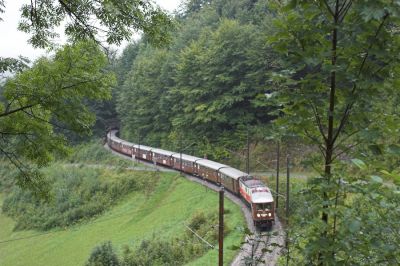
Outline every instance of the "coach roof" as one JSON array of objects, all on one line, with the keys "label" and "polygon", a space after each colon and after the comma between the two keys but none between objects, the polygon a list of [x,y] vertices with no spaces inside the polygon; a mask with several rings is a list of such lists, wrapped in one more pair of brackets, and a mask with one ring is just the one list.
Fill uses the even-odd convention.
[{"label": "coach roof", "polygon": [[198,164],[209,168],[211,169],[218,170],[219,170],[223,168],[229,167],[229,166],[219,163],[206,159],[201,159],[195,162]]},{"label": "coach roof", "polygon": [[237,179],[244,176],[248,176],[248,174],[237,169],[230,167],[226,168],[222,168],[220,171],[221,173],[226,175],[232,178]]},{"label": "coach roof", "polygon": [[155,153],[167,156],[170,156],[175,153],[173,152],[161,149],[156,148],[152,148],[151,150],[154,154]]},{"label": "coach roof", "polygon": [[[185,154],[182,153],[182,160],[189,161],[189,162],[193,162],[193,163],[200,160],[204,160],[204,159],[197,157]],[[180,159],[181,155],[180,153],[173,153],[172,157],[179,159]]]}]

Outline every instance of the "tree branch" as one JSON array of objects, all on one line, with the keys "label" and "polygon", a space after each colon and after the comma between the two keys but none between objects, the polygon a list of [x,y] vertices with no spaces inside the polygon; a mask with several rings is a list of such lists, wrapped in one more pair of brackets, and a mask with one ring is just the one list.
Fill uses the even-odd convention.
[{"label": "tree branch", "polygon": [[371,41],[368,47],[365,52],[365,55],[359,69],[358,76],[360,76],[363,69],[365,65],[367,59],[369,55],[369,50],[371,49],[375,42],[379,33],[383,27],[384,24],[386,20],[389,16],[389,14],[390,13],[386,12],[379,26],[378,27],[377,31],[376,31],[374,36],[373,41]]},{"label": "tree branch", "polygon": [[29,174],[23,169],[24,165],[23,163],[19,161],[16,155],[12,152],[8,152],[1,148],[1,145],[0,148],[0,152],[4,154],[11,163],[23,174],[26,179],[29,179]]},{"label": "tree branch", "polygon": [[332,142],[335,143],[336,141],[336,140],[344,128],[344,127],[346,124],[350,115],[350,112],[355,102],[356,101],[352,101],[351,103],[346,106],[344,113],[342,116],[339,126],[336,131],[333,138]]},{"label": "tree branch", "polygon": [[312,101],[310,101],[310,104],[312,109],[314,113],[316,123],[321,135],[326,142],[327,140],[327,138],[323,130],[323,129],[320,116],[315,105],[314,105]]},{"label": "tree branch", "polygon": [[353,148],[359,145],[360,143],[361,142],[356,142],[356,143],[349,146],[348,147],[337,154],[333,156],[332,161],[333,161],[339,157],[341,155],[347,152]]},{"label": "tree branch", "polygon": [[10,115],[17,112],[22,111],[26,109],[31,108],[39,104],[40,103],[34,103],[36,104],[32,104],[20,107],[21,108],[17,108],[10,111],[6,111],[6,112],[0,114],[0,117],[2,117]]},{"label": "tree branch", "polygon": [[339,10],[339,21],[342,22],[346,16],[349,10],[352,5],[352,0],[348,0],[350,1],[348,2],[345,1],[341,8]]},{"label": "tree branch", "polygon": [[[350,114],[350,112],[356,100],[353,100],[351,103],[347,104],[343,115],[339,125],[332,140],[332,143],[336,143],[335,142],[345,126],[346,123]],[[386,12],[378,28],[375,33],[374,37],[374,41],[372,41],[369,45],[366,52],[362,62],[360,66],[359,71],[357,76],[360,76],[365,65],[368,57],[369,55],[369,51],[372,47],[374,44],[375,39],[376,40],[379,33],[383,27],[384,24],[386,20],[389,16],[389,13]],[[354,96],[357,86],[354,82],[353,87],[351,94]],[[346,5],[349,6],[345,8],[350,8],[350,6],[352,2],[351,1]]]},{"label": "tree branch", "polygon": [[354,135],[358,133],[361,130],[356,130],[352,132],[345,137],[347,138],[342,139],[336,146],[335,144],[334,151],[341,145],[349,139]]},{"label": "tree branch", "polygon": [[[1,112],[0,117],[2,117],[7,116],[20,111],[24,111],[25,110],[36,106],[43,103],[44,102],[42,98],[41,100],[43,101],[27,105],[14,109],[10,111],[8,105],[6,111],[2,113]],[[78,82],[74,84],[64,86],[59,89],[61,90],[65,90],[70,89],[77,86],[88,83],[97,81],[101,79],[102,78],[98,78],[96,79],[90,80],[86,80]]]},{"label": "tree branch", "polygon": [[326,150],[324,146],[322,144],[317,138],[312,136],[308,131],[309,130],[305,130],[305,135],[313,141],[317,143],[317,145],[321,152],[324,158],[325,158],[325,154]]},{"label": "tree branch", "polygon": [[32,110],[31,113],[24,111],[22,111],[26,114],[31,117],[40,121],[51,125],[60,129],[61,129],[72,132],[72,130],[68,128],[64,127],[50,121],[48,121],[35,115]]},{"label": "tree branch", "polygon": [[78,16],[63,0],[58,0],[61,5],[66,9],[69,16],[73,18],[73,20],[78,22],[80,24],[85,28],[86,28],[88,34],[92,39],[94,41],[105,50],[109,50],[105,47],[104,47],[102,43],[98,40],[94,34],[93,29],[102,31],[107,32],[102,29],[96,27],[92,25],[89,25]]},{"label": "tree branch", "polygon": [[327,9],[332,16],[333,17],[335,17],[335,15],[332,9],[327,1],[328,0],[323,0],[324,3]]}]

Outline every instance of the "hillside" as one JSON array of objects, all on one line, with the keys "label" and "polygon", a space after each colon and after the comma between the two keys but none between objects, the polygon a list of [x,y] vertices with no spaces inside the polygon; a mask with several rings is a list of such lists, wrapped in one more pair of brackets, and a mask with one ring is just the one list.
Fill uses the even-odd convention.
[{"label": "hillside", "polygon": [[[123,247],[127,245],[131,248],[137,247],[143,239],[152,239],[156,235],[158,239],[167,240],[188,234],[187,230],[184,225],[194,214],[216,212],[218,208],[218,198],[216,193],[189,181],[174,173],[142,172],[124,168],[111,168],[106,165],[96,165],[96,171],[104,171],[109,173],[110,178],[118,179],[118,175],[125,175],[129,172],[133,175],[153,176],[156,181],[151,188],[129,193],[119,200],[103,213],[92,218],[80,221],[74,225],[63,228],[57,227],[48,231],[37,231],[33,230],[13,231],[16,223],[2,212],[0,216],[0,265],[84,265],[94,247],[106,241],[111,241],[118,254],[122,254]],[[242,233],[238,228],[244,228],[244,221],[239,207],[227,200],[226,205],[227,211],[226,215],[227,225],[230,231],[225,240],[225,247],[239,245],[242,239]],[[210,250],[204,255],[192,261],[189,265],[215,265],[217,258],[217,250]],[[62,167],[55,165],[59,171],[74,172],[78,167],[65,163]],[[232,260],[236,252],[226,248],[225,253],[225,259],[227,263]],[[79,170],[91,172],[93,167],[80,165]],[[0,196],[0,201],[3,202],[5,196],[4,191]]]}]

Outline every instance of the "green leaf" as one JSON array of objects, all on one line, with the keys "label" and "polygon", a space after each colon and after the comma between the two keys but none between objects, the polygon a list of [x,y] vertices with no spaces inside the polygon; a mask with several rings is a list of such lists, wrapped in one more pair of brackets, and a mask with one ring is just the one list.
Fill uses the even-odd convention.
[{"label": "green leaf", "polygon": [[359,231],[360,227],[361,226],[359,221],[357,220],[352,220],[349,225],[349,230],[351,233],[355,233],[355,232]]},{"label": "green leaf", "polygon": [[240,246],[233,245],[228,248],[231,250],[239,250],[240,248]]},{"label": "green leaf", "polygon": [[391,154],[398,155],[400,156],[400,146],[395,144],[393,144],[389,146],[388,149],[388,150]]},{"label": "green leaf", "polygon": [[358,159],[354,158],[356,159],[353,159],[351,160],[353,164],[357,166],[359,168],[363,170],[367,168],[367,166],[362,160]]},{"label": "green leaf", "polygon": [[372,175],[371,178],[372,181],[378,183],[382,183],[383,181],[383,180],[380,176],[374,175]]},{"label": "green leaf", "polygon": [[382,155],[382,149],[380,145],[372,144],[374,145],[369,145],[368,147],[373,154],[376,155]]}]

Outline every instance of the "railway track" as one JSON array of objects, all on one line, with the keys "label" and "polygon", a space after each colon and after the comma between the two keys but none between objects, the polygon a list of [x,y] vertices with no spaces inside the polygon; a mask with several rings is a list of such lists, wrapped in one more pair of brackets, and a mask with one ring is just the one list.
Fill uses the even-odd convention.
[{"label": "railway track", "polygon": [[246,236],[244,243],[241,248],[241,251],[234,260],[231,265],[234,266],[240,266],[244,265],[251,266],[263,265],[272,266],[276,265],[284,244],[284,234],[279,218],[276,217],[274,226],[269,231],[265,231],[251,230],[252,233]]},{"label": "railway track", "polygon": [[[247,235],[243,245],[240,247],[240,251],[232,262],[230,266],[238,266],[247,265],[251,266],[262,265],[272,266],[276,265],[282,248],[279,246],[283,246],[284,242],[284,235],[282,227],[278,217],[275,215],[275,222],[271,230],[266,232],[261,232],[256,229],[254,225],[250,210],[242,200],[232,193],[226,190],[224,195],[233,202],[241,207],[242,212],[244,216],[249,230],[251,234]],[[220,187],[214,184],[188,174],[183,173],[173,169],[167,168],[144,161],[139,162],[145,166],[143,167],[134,167],[141,170],[152,171],[164,171],[180,173],[189,180],[200,184],[217,192],[219,191]],[[132,160],[132,158],[117,152],[109,148],[106,143],[104,147],[116,155],[128,160]],[[274,243],[272,248],[271,244]]]}]

